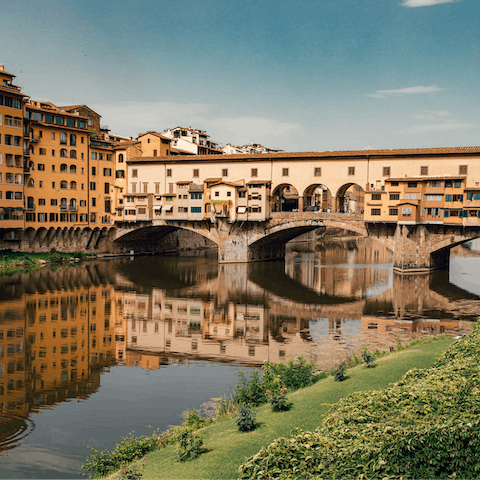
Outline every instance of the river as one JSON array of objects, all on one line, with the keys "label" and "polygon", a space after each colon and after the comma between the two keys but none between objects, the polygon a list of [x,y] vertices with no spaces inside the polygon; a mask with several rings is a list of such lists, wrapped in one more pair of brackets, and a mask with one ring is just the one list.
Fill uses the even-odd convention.
[{"label": "river", "polygon": [[369,239],[333,239],[320,242],[288,244],[286,261],[248,264],[220,265],[213,259],[180,257],[129,257],[94,261],[14,274],[0,279],[0,478],[81,478],[80,467],[89,453],[87,445],[100,449],[110,448],[131,431],[143,436],[182,422],[181,413],[231,391],[237,380],[237,371],[254,369],[266,361],[277,362],[301,355],[316,361],[319,368],[329,369],[351,352],[365,347],[384,350],[419,336],[445,334],[453,336],[468,332],[480,306],[480,245],[477,240],[452,251],[449,270],[419,275],[400,275],[393,272],[390,252]]}]

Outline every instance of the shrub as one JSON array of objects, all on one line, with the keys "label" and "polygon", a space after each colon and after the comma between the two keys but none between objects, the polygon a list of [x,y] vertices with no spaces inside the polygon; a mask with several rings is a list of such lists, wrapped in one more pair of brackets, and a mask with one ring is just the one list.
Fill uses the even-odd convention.
[{"label": "shrub", "polygon": [[191,428],[195,430],[202,428],[212,423],[214,419],[203,417],[196,409],[188,410],[188,409],[183,413],[184,421],[184,425]]},{"label": "shrub", "polygon": [[374,361],[374,358],[366,352],[365,351],[362,355],[362,359],[363,359],[366,365],[366,368],[368,368],[372,366]]},{"label": "shrub", "polygon": [[303,356],[300,356],[295,359],[291,359],[286,363],[271,364],[271,363],[265,361],[263,368],[264,376],[271,374],[278,375],[280,378],[282,383],[290,390],[296,390],[313,384],[319,377],[315,374],[316,366],[315,361],[307,362]]},{"label": "shrub", "polygon": [[247,404],[243,404],[240,409],[238,415],[236,419],[236,423],[240,431],[245,432],[254,430],[256,428],[255,419],[255,414],[251,406]]},{"label": "shrub", "polygon": [[265,402],[265,389],[263,386],[263,380],[258,370],[255,370],[247,377],[242,370],[239,373],[240,380],[235,387],[233,395],[235,400],[240,404],[251,404],[257,406]]},{"label": "shrub", "polygon": [[177,448],[178,461],[183,461],[196,458],[202,453],[203,449],[203,438],[197,433],[188,429],[187,427],[181,427],[177,429],[175,437]]},{"label": "shrub", "polygon": [[477,398],[480,393],[480,327],[477,323],[471,335],[454,343],[429,370],[411,369],[398,383],[383,391],[357,392],[341,400],[329,410],[321,427],[314,432],[294,431],[291,439],[279,438],[245,462],[239,469],[241,478],[471,478],[477,478],[480,470],[480,403]]},{"label": "shrub", "polygon": [[140,469],[136,463],[126,464],[128,465],[122,465],[120,471],[120,480],[139,480],[143,475],[142,471],[145,465],[145,458],[143,458],[142,463]]},{"label": "shrub", "polygon": [[332,374],[334,377],[335,381],[344,381],[346,378],[346,366],[345,362],[342,362],[333,370]]},{"label": "shrub", "polygon": [[273,391],[267,390],[265,395],[268,399],[272,407],[273,411],[282,411],[290,409],[287,402],[286,390],[287,390],[284,384],[281,388]]}]

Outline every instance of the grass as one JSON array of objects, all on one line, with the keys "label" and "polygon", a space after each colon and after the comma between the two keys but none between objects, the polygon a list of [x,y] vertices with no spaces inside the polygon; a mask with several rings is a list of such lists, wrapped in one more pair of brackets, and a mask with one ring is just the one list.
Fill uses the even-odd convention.
[{"label": "grass", "polygon": [[257,429],[248,433],[239,433],[234,419],[227,419],[200,430],[205,439],[204,446],[206,451],[197,459],[181,463],[176,461],[175,446],[169,446],[147,454],[143,478],[238,478],[238,467],[250,456],[279,437],[289,437],[293,428],[298,427],[305,430],[313,430],[322,424],[322,415],[328,410],[329,405],[356,391],[377,390],[388,387],[390,383],[398,381],[411,368],[428,368],[446,350],[453,340],[441,336],[435,341],[417,345],[409,349],[394,353],[375,362],[375,368],[366,368],[363,364],[347,370],[347,379],[342,382],[335,382],[331,376],[318,382],[312,386],[299,390],[288,395],[288,400],[292,405],[290,411],[272,412],[269,404],[257,408]]},{"label": "grass", "polygon": [[41,260],[42,260],[48,263],[59,263],[67,261],[71,258],[77,258],[84,259],[86,255],[79,252],[63,252],[53,251],[45,253],[21,252],[14,252],[10,250],[0,251],[0,268],[27,267],[39,266],[42,264]]}]

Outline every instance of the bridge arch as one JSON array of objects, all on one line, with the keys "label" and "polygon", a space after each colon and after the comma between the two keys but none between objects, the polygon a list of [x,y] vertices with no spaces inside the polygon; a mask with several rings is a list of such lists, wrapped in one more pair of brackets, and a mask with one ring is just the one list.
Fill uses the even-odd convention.
[{"label": "bridge arch", "polygon": [[304,191],[303,194],[303,211],[333,211],[333,200],[331,192],[329,188],[323,184],[319,183],[309,185]]},{"label": "bridge arch", "polygon": [[299,193],[296,187],[291,184],[287,183],[281,183],[275,187],[272,194],[271,209],[274,212],[295,211],[299,211]]},{"label": "bridge arch", "polygon": [[336,204],[335,211],[343,213],[363,213],[365,201],[365,191],[361,186],[354,182],[350,182],[341,186],[337,191],[335,201]]}]

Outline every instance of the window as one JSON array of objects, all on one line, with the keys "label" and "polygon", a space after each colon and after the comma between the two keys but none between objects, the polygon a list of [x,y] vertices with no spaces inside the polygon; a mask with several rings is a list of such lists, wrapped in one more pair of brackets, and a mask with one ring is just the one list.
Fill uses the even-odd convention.
[{"label": "window", "polygon": [[461,181],[454,181],[454,185],[453,183],[454,188],[461,188]]},{"label": "window", "polygon": [[428,166],[421,166],[420,169],[420,175],[428,175]]},{"label": "window", "polygon": [[156,157],[157,155],[157,149],[154,149],[153,152],[153,156]]},{"label": "window", "polygon": [[381,194],[373,194],[371,195],[372,199],[373,200],[381,200]]},{"label": "window", "polygon": [[143,182],[143,193],[148,193],[148,182]]},{"label": "window", "polygon": [[55,151],[53,148],[52,151],[51,156],[55,156]]},{"label": "window", "polygon": [[111,176],[111,174],[112,170],[109,168],[104,168],[103,171],[103,175],[106,176]]},{"label": "window", "polygon": [[92,166],[91,171],[92,169],[92,176],[95,176],[96,174],[96,167]]},{"label": "window", "polygon": [[384,165],[383,170],[383,176],[389,177],[391,174],[391,167],[385,167]]},{"label": "window", "polygon": [[52,207],[53,206],[57,206],[57,199],[51,199],[50,203]]},{"label": "window", "polygon": [[[70,134],[70,145],[72,146],[76,146],[76,135],[74,134]],[[68,124],[68,121],[67,122]]]},{"label": "window", "polygon": [[166,171],[166,175],[167,177],[171,177],[172,175],[172,169],[167,169]]},{"label": "window", "polygon": [[70,168],[70,172],[71,174],[75,174],[77,173],[76,171],[76,167],[75,165],[71,165]]},{"label": "window", "polygon": [[61,149],[60,152],[60,157],[65,157],[65,159],[68,155],[67,154],[67,150],[65,149]]},{"label": "window", "polygon": [[405,216],[411,216],[412,214],[412,208],[402,208],[402,215]]},{"label": "window", "polygon": [[39,150],[39,154],[42,155],[46,155],[46,149],[44,148],[40,148]]},{"label": "window", "polygon": [[219,195],[219,191],[215,191],[215,196],[218,197]]},{"label": "window", "polygon": [[191,207],[191,213],[201,213],[202,211],[202,207]]},{"label": "window", "polygon": [[381,214],[381,209],[377,208],[372,208],[371,211],[371,215],[374,216],[380,216]]},{"label": "window", "polygon": [[391,186],[398,186],[399,184],[399,182],[397,181],[392,181],[391,184]]},{"label": "window", "polygon": [[282,176],[289,176],[289,169],[287,168],[283,168],[282,171]]},{"label": "window", "polygon": [[417,186],[417,182],[408,182],[407,184],[408,188],[416,188]]},{"label": "window", "polygon": [[75,190],[77,189],[77,185],[75,181],[72,181],[70,184],[70,188],[71,190]]},{"label": "window", "polygon": [[468,165],[460,165],[459,168],[459,174],[462,175],[467,175],[468,173]]},{"label": "window", "polygon": [[199,177],[199,169],[193,169],[193,177]]},{"label": "window", "polygon": [[315,167],[314,170],[314,175],[317,176],[321,176],[322,172],[322,171],[321,167]]},{"label": "window", "polygon": [[60,144],[66,145],[67,143],[67,134],[65,132],[61,132],[60,135]]},{"label": "window", "polygon": [[97,152],[92,152],[91,155],[91,159],[93,160],[97,160]]},{"label": "window", "polygon": [[92,207],[96,207],[96,199],[94,198],[92,198]]},{"label": "window", "polygon": [[77,158],[77,154],[75,150],[71,150],[70,153],[70,158]]},{"label": "window", "polygon": [[132,193],[136,193],[136,183],[132,183],[131,186],[131,191]]},{"label": "window", "polygon": [[396,208],[390,208],[389,211],[389,215],[392,216],[397,216],[398,214],[398,209]]},{"label": "window", "polygon": [[442,199],[442,195],[432,195],[430,194],[426,196],[427,201],[441,201]]},{"label": "window", "polygon": [[258,172],[257,168],[252,168],[251,171],[251,177],[256,177],[258,176]]},{"label": "window", "polygon": [[445,188],[452,188],[453,184],[453,181],[451,180],[445,180]]},{"label": "window", "polygon": [[390,194],[389,197],[390,200],[398,200],[400,199],[400,195],[398,194]]},{"label": "window", "polygon": [[116,170],[116,178],[123,178],[121,179],[125,178],[125,174],[124,170]]},{"label": "window", "polygon": [[136,169],[132,169],[132,178],[137,178],[138,176],[138,170]]},{"label": "window", "polygon": [[64,180],[60,182],[60,189],[66,189],[68,188],[68,184],[67,181]]},{"label": "window", "polygon": [[95,191],[96,189],[96,182],[90,182],[90,189],[91,191]]},{"label": "window", "polygon": [[104,160],[104,155],[103,153],[99,153],[98,155],[98,159],[100,160]]},{"label": "window", "polygon": [[434,188],[438,188],[441,187],[441,181],[437,180],[433,180],[429,182],[429,186]]},{"label": "window", "polygon": [[119,154],[119,158],[118,159],[119,163],[123,163],[124,161],[124,156],[123,154]]},{"label": "window", "polygon": [[228,169],[222,169],[222,176],[228,176]]},{"label": "window", "polygon": [[110,192],[110,188],[109,183],[105,183],[104,186],[104,192],[105,194],[109,194]]},{"label": "window", "polygon": [[45,206],[45,199],[41,199],[41,197],[38,201],[39,206]]},{"label": "window", "polygon": [[10,135],[5,135],[4,138],[5,145],[12,145],[13,143],[13,137]]},{"label": "window", "polygon": [[348,175],[351,176],[355,175],[355,167],[348,167]]},{"label": "window", "polygon": [[61,164],[60,167],[60,172],[67,172],[67,165],[65,164]]},{"label": "window", "polygon": [[191,192],[190,197],[192,200],[195,199],[202,199],[202,193],[192,193]]}]

